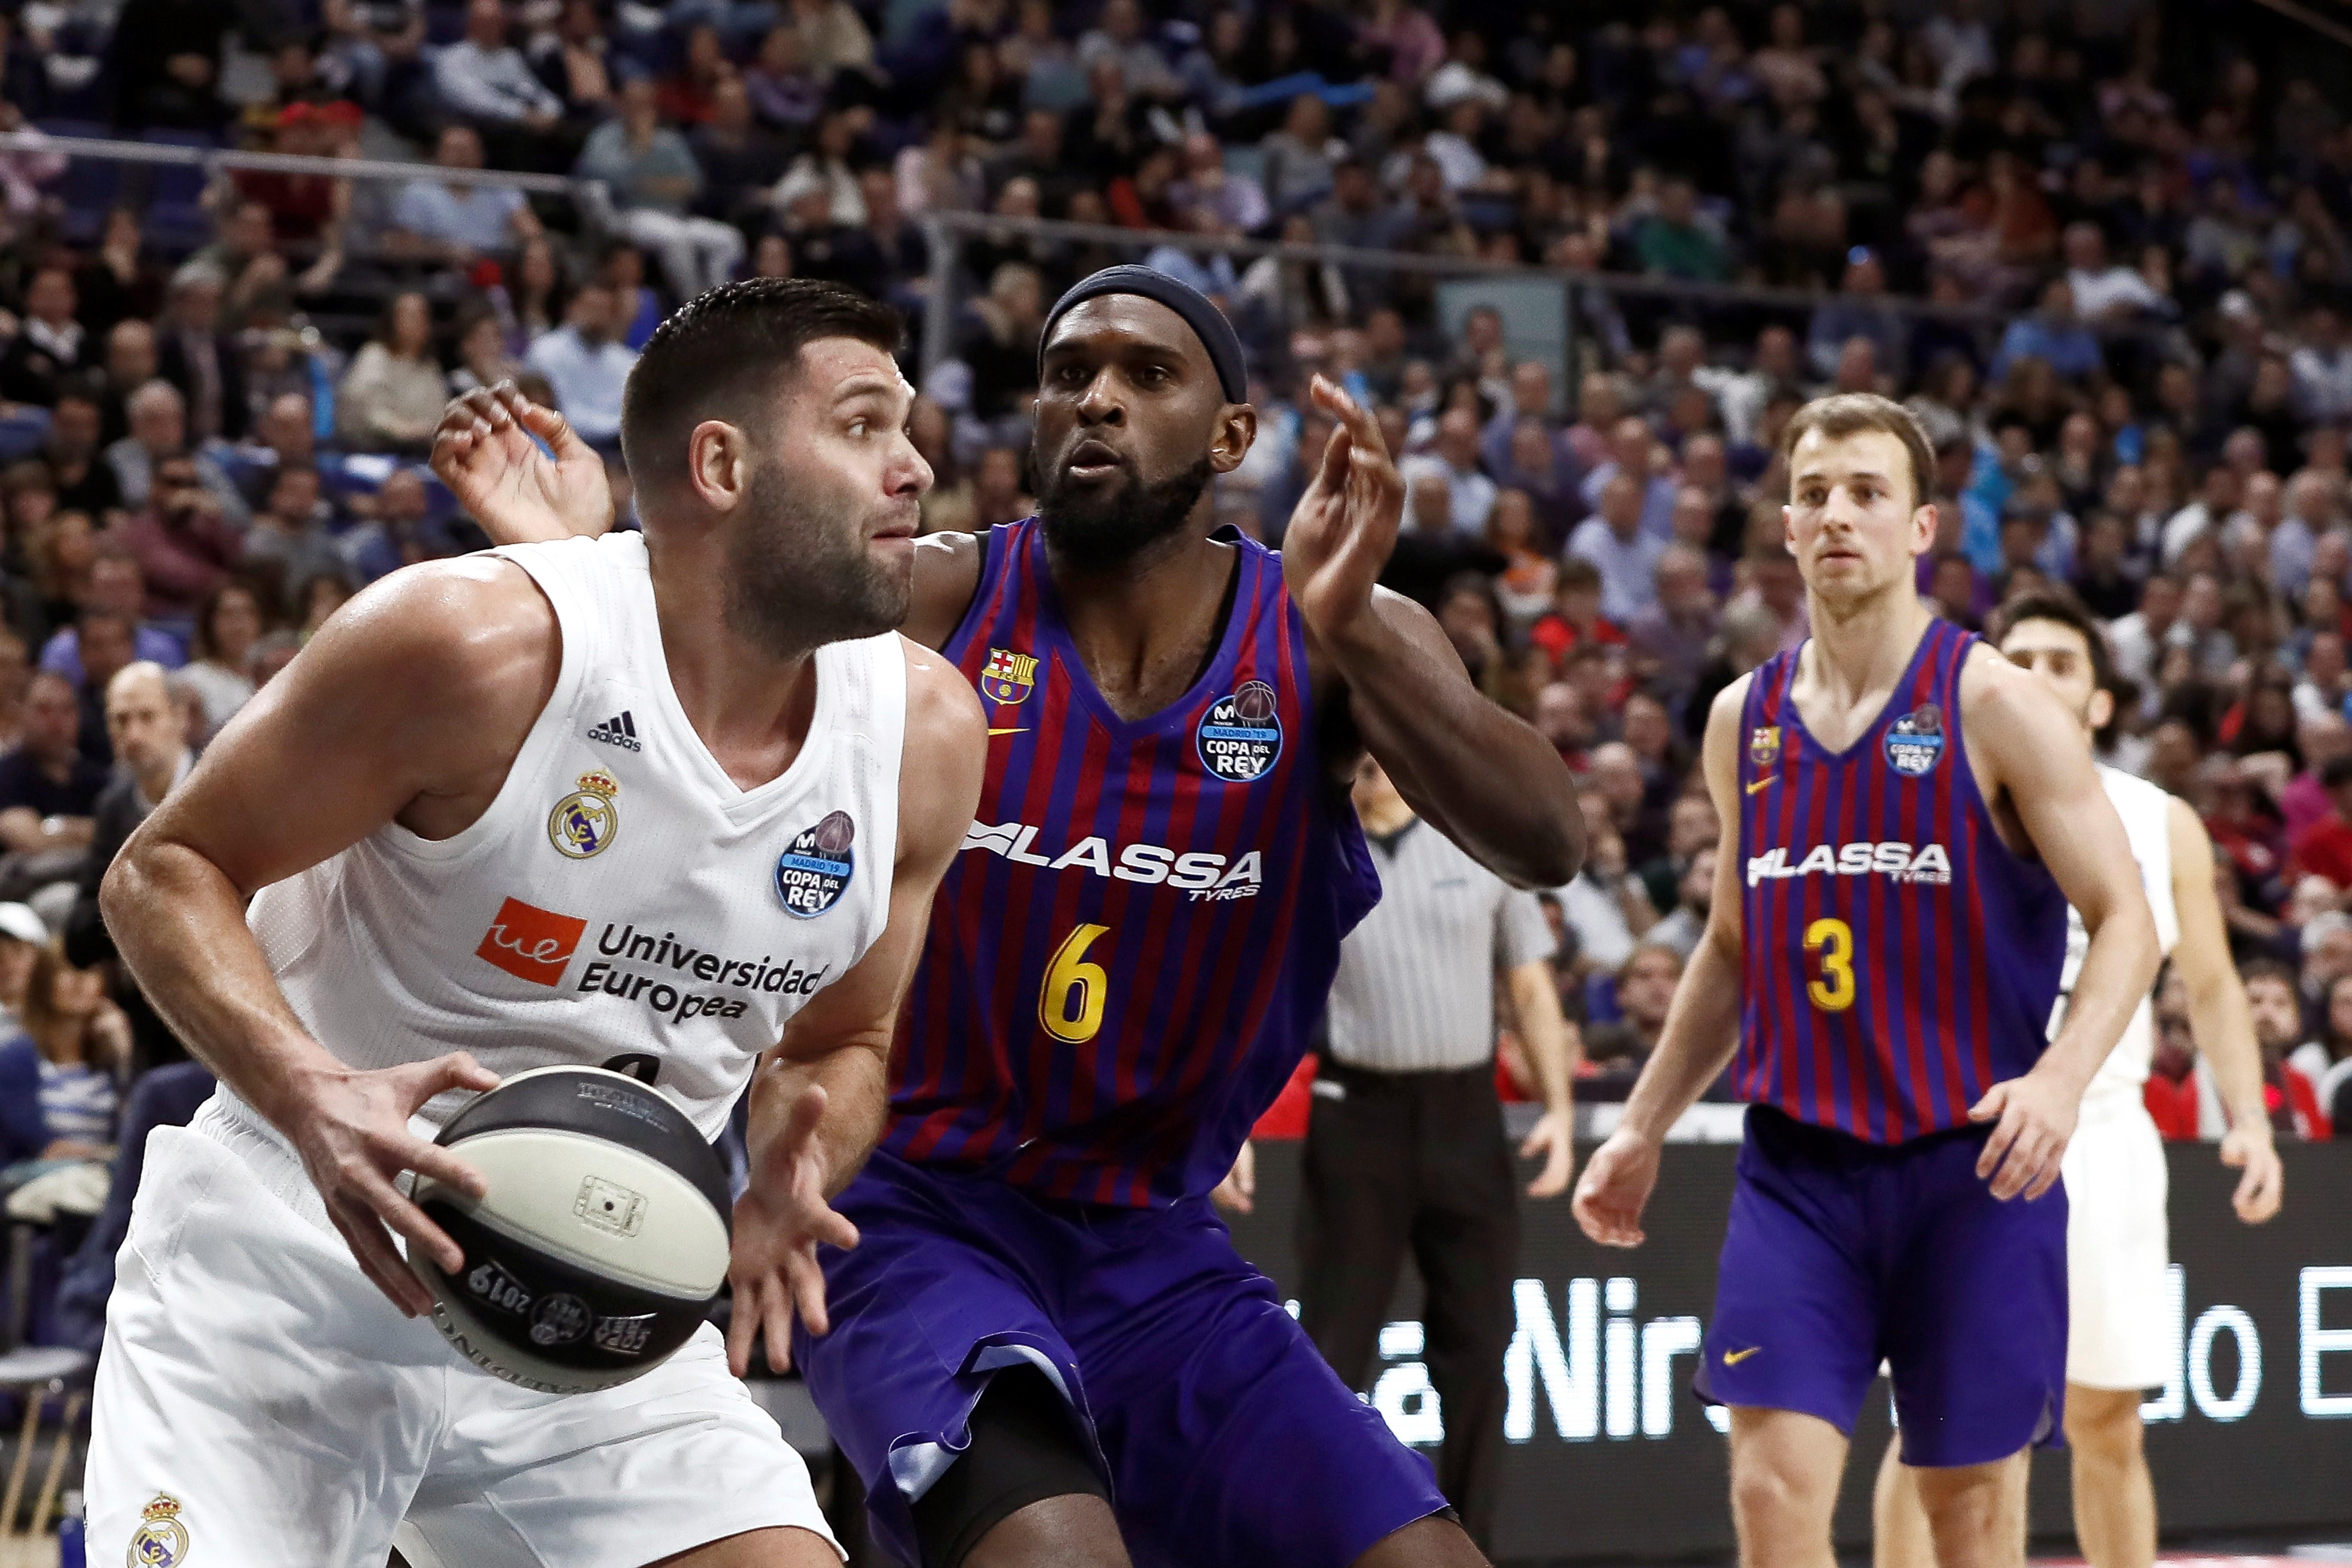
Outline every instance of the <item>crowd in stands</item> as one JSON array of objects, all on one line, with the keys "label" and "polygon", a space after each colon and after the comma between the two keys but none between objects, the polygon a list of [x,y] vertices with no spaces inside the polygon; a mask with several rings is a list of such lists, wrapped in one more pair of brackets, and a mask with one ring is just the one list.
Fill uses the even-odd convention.
[{"label": "crowd in stands", "polygon": [[[1214,499],[1219,519],[1276,543],[1330,427],[1303,397],[1319,370],[1375,407],[1409,485],[1391,584],[1429,604],[1484,690],[1536,723],[1580,774],[1593,848],[1584,874],[1548,898],[1591,1096],[1615,1093],[1645,1058],[1706,916],[1720,833],[1692,766],[1710,697],[1806,632],[1802,584],[1780,543],[1779,432],[1805,398],[1836,388],[1905,398],[1933,438],[1940,532],[1919,581],[1943,616],[1981,628],[2021,593],[2071,590],[2107,625],[2125,690],[2100,755],[2192,801],[2207,820],[2231,943],[2247,976],[2283,1133],[2352,1136],[2352,127],[2334,106],[2347,61],[2190,34],[2144,0],[1885,0],[1507,6],[1493,0],[41,0],[0,15],[0,130],[44,128],[0,154],[0,1187],[130,1140],[137,1076],[183,1054],[113,962],[93,895],[108,857],[220,728],[352,593],[402,565],[482,542],[422,461],[448,396],[506,379],[562,409],[615,472],[621,392],[638,348],[677,301],[730,276],[823,276],[947,321],[912,426],[938,477],[924,527],[981,529],[1028,512],[1027,424],[1043,315],[1063,286],[1107,261],[1143,259],[1215,295],[1243,331],[1261,436]],[[239,169],[214,180],[64,157],[52,137],[96,135],[416,164],[406,180]],[[2168,983],[2151,1105],[2175,1135],[2218,1137],[2222,1112]],[[1544,268],[1564,301],[1565,348],[1475,289],[1481,263]],[[1314,241],[1446,263],[1420,269],[1189,247],[1174,241]],[[568,195],[468,181],[484,169],[573,176]],[[194,1104],[202,1069],[175,1067],[155,1105]]]}]

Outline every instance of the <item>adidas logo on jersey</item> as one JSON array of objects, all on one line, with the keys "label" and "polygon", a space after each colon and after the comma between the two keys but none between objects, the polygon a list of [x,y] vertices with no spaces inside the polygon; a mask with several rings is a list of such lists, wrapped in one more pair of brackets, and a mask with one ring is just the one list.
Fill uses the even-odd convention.
[{"label": "adidas logo on jersey", "polygon": [[1817,873],[1843,876],[1885,873],[1899,883],[1944,885],[1951,882],[1951,867],[1944,846],[1931,843],[1914,851],[1911,844],[1889,841],[1815,847],[1796,866],[1789,864],[1790,849],[1778,847],[1747,859],[1746,881],[1751,889],[1764,880],[1803,877]]},{"label": "adidas logo on jersey", "polygon": [[1110,844],[1101,837],[1087,837],[1054,858],[1036,853],[1031,847],[1040,830],[1033,826],[1013,822],[992,826],[975,824],[968,830],[963,849],[984,848],[1016,863],[1055,870],[1083,868],[1097,875],[1143,885],[1161,884],[1186,891],[1192,901],[1223,901],[1256,896],[1263,883],[1262,853],[1251,849],[1229,863],[1223,855],[1200,852],[1181,854],[1158,845],[1131,844],[1119,850],[1114,864]]},{"label": "adidas logo on jersey", "polygon": [[625,710],[616,715],[590,727],[585,737],[591,741],[611,744],[631,752],[642,751],[642,744],[637,737],[632,714]]}]

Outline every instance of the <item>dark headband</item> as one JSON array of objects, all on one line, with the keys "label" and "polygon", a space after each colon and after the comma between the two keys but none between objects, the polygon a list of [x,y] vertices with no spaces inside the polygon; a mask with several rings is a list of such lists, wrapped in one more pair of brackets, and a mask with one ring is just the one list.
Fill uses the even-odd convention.
[{"label": "dark headband", "polygon": [[1213,361],[1226,402],[1238,404],[1248,401],[1243,349],[1230,321],[1206,296],[1170,275],[1141,265],[1124,264],[1101,269],[1071,287],[1055,304],[1045,320],[1039,345],[1041,377],[1045,347],[1058,319],[1076,305],[1101,295],[1118,294],[1144,296],[1165,305],[1185,320]]}]

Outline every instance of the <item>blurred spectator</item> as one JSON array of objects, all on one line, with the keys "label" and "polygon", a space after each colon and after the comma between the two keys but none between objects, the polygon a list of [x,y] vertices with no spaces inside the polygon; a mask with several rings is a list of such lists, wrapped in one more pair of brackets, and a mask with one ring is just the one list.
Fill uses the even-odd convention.
[{"label": "blurred spectator", "polygon": [[44,921],[29,906],[20,903],[0,903],[0,1030],[13,1035],[23,1030],[23,1008],[37,953],[47,945],[51,938]]},{"label": "blurred spectator", "polygon": [[107,212],[96,251],[75,275],[79,318],[93,338],[103,338],[121,321],[151,319],[161,307],[163,289],[163,272],[154,258],[144,254],[139,215],[128,207],[115,206]]},{"label": "blurred spectator", "polygon": [[225,45],[238,18],[228,0],[126,0],[114,16],[106,74],[115,90],[114,122],[126,129],[162,128],[216,132],[230,117],[219,92]]},{"label": "blurred spectator", "polygon": [[358,353],[337,392],[338,431],[347,447],[366,451],[393,451],[421,455],[428,446],[449,394],[446,377],[432,352],[432,321],[429,303],[421,292],[396,293],[385,305],[376,334]]},{"label": "blurred spectator", "polygon": [[76,319],[77,301],[71,271],[62,266],[48,266],[36,270],[26,292],[26,315],[15,338],[0,354],[0,398],[47,407],[56,404],[61,380],[79,369],[83,362],[84,329]]},{"label": "blurred spectator", "polygon": [[[801,50],[800,35],[793,26],[778,26],[765,34],[757,57],[744,75],[745,87],[755,112],[766,125],[789,132],[799,132],[816,121],[824,105],[824,78],[805,66]],[[574,4],[588,5],[593,0],[573,0]]]},{"label": "blurred spectator", "polygon": [[259,597],[251,584],[232,578],[215,589],[194,616],[190,661],[178,672],[178,679],[196,693],[201,701],[208,731],[216,731],[249,700],[256,689],[248,670],[254,648],[264,630],[265,620]]},{"label": "blurred spectator", "polygon": [[105,699],[106,720],[117,766],[114,777],[96,800],[89,852],[71,928],[79,933],[78,947],[99,946],[111,956],[98,910],[99,883],[126,839],[194,765],[184,709],[175,696],[161,666],[144,662],[128,665],[108,683]]},{"label": "blurred spectator", "polygon": [[1615,995],[1620,1016],[1615,1022],[1588,1026],[1583,1035],[1585,1062],[1611,1077],[1630,1082],[1639,1072],[1657,1046],[1667,1011],[1685,962],[1685,954],[1647,934],[1624,961],[1616,976]]},{"label": "blurred spectator", "polygon": [[148,502],[121,531],[121,539],[136,558],[146,591],[143,615],[166,621],[185,618],[223,583],[243,547],[238,531],[226,521],[219,500],[205,488],[193,456],[181,452],[157,461]]},{"label": "blurred spectator", "polygon": [[181,392],[187,437],[198,442],[236,438],[244,433],[248,416],[242,358],[234,339],[221,330],[220,312],[225,288],[218,275],[207,268],[188,267],[173,277],[164,313],[156,328],[156,374]]},{"label": "blurred spectator", "polygon": [[1405,459],[1400,468],[1408,485],[1425,476],[1445,486],[1448,521],[1454,531],[1467,537],[1482,536],[1496,499],[1497,486],[1479,467],[1480,424],[1476,414],[1465,409],[1451,409],[1437,420],[1435,437],[1427,454]]},{"label": "blurred spectator", "polygon": [[[118,616],[133,627],[131,649],[119,661],[147,660],[174,668],[185,659],[184,645],[168,630],[144,622],[147,594],[142,567],[136,553],[117,539],[96,542],[88,572],[88,590],[76,613],[98,612]],[[41,668],[63,675],[79,688],[86,679],[78,626],[66,626],[54,633],[40,652]]]},{"label": "blurred spectator", "polygon": [[1885,305],[1886,280],[1884,264],[1869,247],[1857,247],[1848,255],[1840,293],[1815,310],[1808,331],[1807,348],[1812,370],[1820,377],[1830,380],[1837,375],[1841,357],[1856,338],[1870,343],[1878,367],[1889,374],[1900,375],[1909,334],[1905,319]]},{"label": "blurred spectator", "polygon": [[875,58],[873,37],[856,10],[845,0],[787,0],[787,23],[796,34],[800,61],[820,79],[828,80],[844,70],[861,73],[871,70]]},{"label": "blurred spectator", "polygon": [[1699,214],[1695,185],[1686,178],[1674,177],[1662,185],[1655,213],[1642,221],[1635,243],[1645,270],[1654,275],[1686,281],[1717,283],[1727,280],[1730,271],[1727,249],[1720,228]]},{"label": "blurred spectator", "polygon": [[23,1032],[0,1046],[0,1164],[33,1160],[101,1160],[111,1156],[115,1118],[129,1065],[131,1034],[120,1010],[107,999],[104,978],[98,971],[71,966],[53,943],[37,949],[22,1002]]},{"label": "blurred spectator", "polygon": [[1619,472],[1602,485],[1599,510],[1578,528],[1570,541],[1569,552],[1591,564],[1601,574],[1601,613],[1622,627],[1656,605],[1658,564],[1670,546],[1667,541],[1643,530],[1642,511],[1643,487],[1633,476]]},{"label": "blurred spectator", "polygon": [[95,803],[109,778],[107,767],[80,751],[81,706],[73,682],[63,675],[46,670],[35,674],[26,690],[23,734],[17,748],[0,756],[0,888],[17,900],[75,878],[90,840]]},{"label": "blurred spectator", "polygon": [[[539,224],[521,192],[509,187],[442,180],[415,180],[403,185],[393,207],[392,223],[383,240],[393,253],[419,257],[457,268],[468,268],[478,256],[499,256],[539,232]],[[485,158],[479,135],[470,125],[454,123],[441,129],[433,161],[437,166],[455,172],[482,169]]]},{"label": "blurred spectator", "polygon": [[[437,559],[463,552],[446,526],[432,518],[425,480],[417,469],[404,467],[394,471],[377,494],[373,517],[336,541],[343,566],[363,584],[422,560]],[[300,580],[289,574],[289,581]]]},{"label": "blurred spectator", "polygon": [[343,558],[325,524],[319,476],[315,468],[289,464],[276,471],[265,508],[257,513],[244,538],[241,564],[244,574],[260,584],[274,585],[279,602],[275,608],[289,618],[299,618],[302,607],[298,596],[302,586],[321,574],[333,575],[343,570]]},{"label": "blurred spectator", "polygon": [[702,217],[733,224],[749,222],[766,214],[771,190],[785,170],[790,152],[783,139],[756,118],[751,90],[743,76],[730,73],[712,87],[708,115],[690,135],[691,151],[706,182],[695,209]]},{"label": "blurred spectator", "polygon": [[509,352],[502,325],[494,309],[478,305],[460,312],[457,321],[456,351],[458,363],[448,376],[451,392],[459,393],[491,386],[525,372],[521,362]]},{"label": "blurred spectator", "polygon": [[658,122],[654,86],[641,78],[625,82],[618,96],[619,114],[590,133],[576,172],[582,178],[602,182],[609,188],[621,232],[658,257],[673,295],[681,301],[730,279],[745,251],[741,233],[730,225],[688,215],[688,209],[702,193],[702,173],[684,136]]},{"label": "blurred spectator", "polygon": [[84,377],[61,385],[38,456],[47,470],[59,509],[102,516],[122,508],[123,499],[115,471],[104,458],[100,447],[102,418],[95,387]]},{"label": "blurred spectator", "polygon": [[598,0],[563,0],[554,26],[531,37],[526,53],[540,81],[561,101],[565,116],[585,121],[607,115],[614,110],[614,70],[611,49]]},{"label": "blurred spectator", "polygon": [[496,160],[502,166],[542,167],[562,160],[563,101],[534,75],[522,54],[509,42],[509,19],[501,0],[467,0],[464,39],[443,48],[434,61],[434,80],[439,98],[448,110],[483,132],[486,142],[503,155]]},{"label": "blurred spectator", "polygon": [[584,441],[605,451],[617,451],[622,391],[636,354],[614,340],[616,305],[611,288],[598,281],[581,287],[572,300],[563,326],[535,340],[525,357],[527,364],[547,378],[561,409]]}]

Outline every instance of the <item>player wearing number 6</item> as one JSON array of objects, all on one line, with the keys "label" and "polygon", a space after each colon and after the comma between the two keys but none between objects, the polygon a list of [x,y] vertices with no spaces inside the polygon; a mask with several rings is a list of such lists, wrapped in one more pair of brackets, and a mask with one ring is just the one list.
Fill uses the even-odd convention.
[{"label": "player wearing number 6", "polygon": [[[2061,1430],[2067,1346],[2066,1207],[2059,1170],[2084,1092],[2155,978],[2158,940],[2125,832],[2068,714],[2040,682],[1928,610],[1916,592],[1916,564],[1936,535],[1929,445],[1907,410],[1874,395],[1838,395],[1801,409],[1783,437],[1791,485],[1785,537],[1807,584],[1812,638],[1727,689],[1712,707],[1703,754],[1710,792],[1738,850],[1722,857],[1711,919],[1619,1131],[1594,1155],[1574,1199],[1579,1220],[1596,1241],[1636,1246],[1664,1131],[1724,1068],[1751,1108],[1697,1388],[1731,1410],[1733,1507],[1744,1565],[1829,1562],[1830,1522],[1853,1419],[1882,1362],[1891,1366],[1906,1464],[1915,1468],[1942,1568],[2022,1564],[2025,1452]],[[2044,1044],[2066,949],[2070,902],[2090,937],[2063,1028]]]},{"label": "player wearing number 6", "polygon": [[[1160,273],[1118,267],[1078,284],[1046,319],[1032,458],[1041,515],[987,534],[925,540],[907,633],[953,660],[980,691],[993,738],[976,824],[941,888],[894,1055],[891,1113],[878,1150],[835,1205],[860,1231],[856,1249],[824,1254],[831,1331],[796,1336],[794,1352],[894,1553],[921,1568],[1472,1568],[1484,1561],[1446,1510],[1429,1467],[1331,1373],[1264,1278],[1236,1256],[1207,1195],[1300,1058],[1337,966],[1339,942],[1378,893],[1346,787],[1367,746],[1423,818],[1520,886],[1558,885],[1581,859],[1581,819],[1567,771],[1539,734],[1480,697],[1430,615],[1374,585],[1397,532],[1404,493],[1371,414],[1318,379],[1312,396],[1337,425],[1277,554],[1213,523],[1209,480],[1239,466],[1255,434],[1236,335],[1210,300]],[[475,514],[502,537],[545,531],[565,492],[563,470],[507,442],[520,470],[506,479],[445,463]],[[1565,1156],[1570,1128],[1555,1120],[1538,1141]],[[477,441],[509,416],[482,399]]]}]

